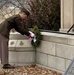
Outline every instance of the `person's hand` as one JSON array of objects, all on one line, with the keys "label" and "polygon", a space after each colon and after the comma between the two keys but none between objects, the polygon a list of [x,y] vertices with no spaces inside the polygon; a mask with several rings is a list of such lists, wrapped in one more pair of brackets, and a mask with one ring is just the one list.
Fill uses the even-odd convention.
[{"label": "person's hand", "polygon": [[29,31],[31,39],[32,38],[34,38],[35,34],[33,32]]},{"label": "person's hand", "polygon": [[36,42],[36,36],[33,32],[29,31],[30,35],[29,38],[30,38],[34,41],[32,42]]}]

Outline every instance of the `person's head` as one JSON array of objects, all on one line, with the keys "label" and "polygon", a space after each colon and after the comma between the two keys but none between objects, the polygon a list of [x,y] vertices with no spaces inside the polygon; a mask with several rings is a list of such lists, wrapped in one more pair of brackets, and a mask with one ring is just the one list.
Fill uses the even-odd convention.
[{"label": "person's head", "polygon": [[22,19],[26,19],[29,15],[30,17],[30,12],[27,10],[23,8],[22,8],[20,12],[19,13],[19,14]]}]

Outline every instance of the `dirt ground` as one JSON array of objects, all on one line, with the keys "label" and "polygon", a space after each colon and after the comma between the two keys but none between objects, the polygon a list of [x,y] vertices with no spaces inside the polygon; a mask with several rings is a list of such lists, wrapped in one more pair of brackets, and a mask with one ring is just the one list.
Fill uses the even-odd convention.
[{"label": "dirt ground", "polygon": [[1,67],[0,71],[0,75],[63,75],[61,73],[48,69],[41,67],[39,67],[35,65],[33,65],[29,66],[17,67],[14,69],[2,69]]}]

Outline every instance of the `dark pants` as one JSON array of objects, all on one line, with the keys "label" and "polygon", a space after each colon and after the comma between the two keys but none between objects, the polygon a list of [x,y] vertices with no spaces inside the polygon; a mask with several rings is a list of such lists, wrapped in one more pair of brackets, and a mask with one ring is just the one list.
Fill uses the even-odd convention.
[{"label": "dark pants", "polygon": [[0,52],[1,64],[8,64],[8,54],[9,56],[8,49],[8,38],[7,38],[0,34]]}]

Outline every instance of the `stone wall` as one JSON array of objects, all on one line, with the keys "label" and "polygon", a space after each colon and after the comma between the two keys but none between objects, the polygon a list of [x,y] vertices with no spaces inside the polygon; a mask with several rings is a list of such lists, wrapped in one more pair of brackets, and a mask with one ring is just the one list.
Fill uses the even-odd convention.
[{"label": "stone wall", "polygon": [[65,72],[68,67],[68,66],[73,58],[74,56],[74,36],[72,35],[68,35],[62,34],[52,33],[42,32],[42,36],[43,36],[42,42],[40,46],[41,47],[38,47],[36,51],[37,51],[36,54],[36,63],[43,66],[53,69],[60,71],[63,73]]},{"label": "stone wall", "polygon": [[[23,36],[18,33],[11,33],[10,37],[9,46],[9,51],[10,49],[9,53],[10,57],[9,58],[10,63],[17,65],[24,65],[29,64],[27,65],[35,63],[38,65],[53,69],[59,71],[61,71],[63,73],[65,72],[68,67],[68,66],[73,58],[74,56],[74,36],[72,35],[68,35],[55,33],[43,32],[41,33],[43,38],[42,37],[41,44],[37,49],[36,47],[36,52],[35,54],[35,49],[31,46],[30,41],[29,42],[27,36]],[[14,42],[14,43],[12,42],[13,40]]]},{"label": "stone wall", "polygon": [[27,65],[35,63],[35,50],[31,45],[29,40],[26,40],[29,38],[26,36],[24,36],[16,32],[17,33],[12,33],[10,34],[9,47],[9,51],[10,49],[9,54],[9,62],[14,65],[21,65],[19,66],[23,65]]}]

